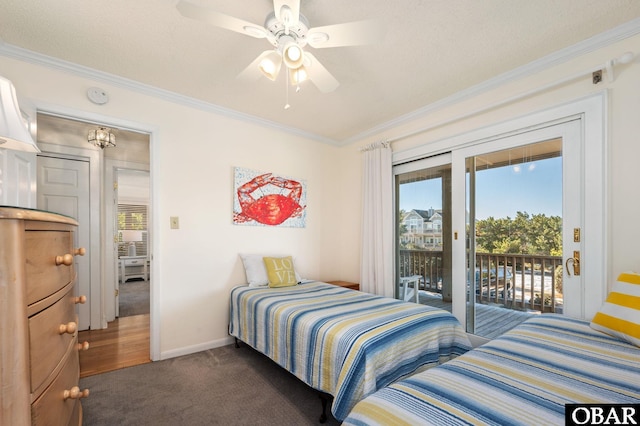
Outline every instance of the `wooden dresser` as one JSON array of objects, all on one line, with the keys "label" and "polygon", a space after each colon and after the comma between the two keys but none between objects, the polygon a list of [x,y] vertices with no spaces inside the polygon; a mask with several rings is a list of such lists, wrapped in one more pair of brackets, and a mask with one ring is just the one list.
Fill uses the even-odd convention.
[{"label": "wooden dresser", "polygon": [[88,349],[88,343],[78,344],[76,304],[85,302],[86,296],[73,296],[76,276],[74,255],[84,255],[84,248],[74,248],[74,236],[78,223],[69,217],[42,211],[8,207],[0,207],[0,419],[0,426],[41,425],[82,425],[82,411],[80,398],[88,396],[88,390],[79,390],[79,350]]}]

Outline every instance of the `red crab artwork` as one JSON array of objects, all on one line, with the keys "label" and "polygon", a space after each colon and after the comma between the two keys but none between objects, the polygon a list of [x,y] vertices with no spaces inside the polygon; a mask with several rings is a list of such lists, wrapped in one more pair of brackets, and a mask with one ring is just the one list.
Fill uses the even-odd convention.
[{"label": "red crab artwork", "polygon": [[[300,217],[305,207],[300,205],[300,200],[303,188],[299,181],[274,176],[270,172],[258,176],[247,182],[238,188],[237,194],[241,212],[234,214],[234,223],[242,223],[252,221],[256,221],[262,224],[274,226],[282,224],[286,220],[292,217]],[[265,193],[261,190],[266,190],[271,185],[280,189],[280,193]],[[262,195],[256,197],[256,193]]]}]

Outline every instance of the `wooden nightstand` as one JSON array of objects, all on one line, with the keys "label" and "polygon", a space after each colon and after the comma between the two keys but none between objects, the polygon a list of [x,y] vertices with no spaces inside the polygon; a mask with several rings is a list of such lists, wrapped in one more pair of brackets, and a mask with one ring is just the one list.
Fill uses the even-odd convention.
[{"label": "wooden nightstand", "polygon": [[359,291],[359,285],[360,284],[351,282],[336,280],[338,281],[328,281],[328,283],[334,285],[348,288]]}]

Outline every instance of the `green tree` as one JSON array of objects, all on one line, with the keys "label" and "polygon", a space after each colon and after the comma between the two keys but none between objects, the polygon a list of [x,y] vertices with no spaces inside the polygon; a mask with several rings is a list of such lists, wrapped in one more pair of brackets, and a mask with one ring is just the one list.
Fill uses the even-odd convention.
[{"label": "green tree", "polygon": [[525,212],[518,212],[513,220],[509,217],[497,219],[493,217],[477,221],[476,226],[476,242],[478,251],[493,253],[511,253],[562,256],[562,222],[560,217],[541,214],[530,215]]}]

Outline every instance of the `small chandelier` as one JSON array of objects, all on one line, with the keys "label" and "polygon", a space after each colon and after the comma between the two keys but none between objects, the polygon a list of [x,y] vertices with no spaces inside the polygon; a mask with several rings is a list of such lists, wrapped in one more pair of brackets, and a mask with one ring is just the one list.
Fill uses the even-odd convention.
[{"label": "small chandelier", "polygon": [[98,147],[103,149],[107,147],[115,147],[115,135],[108,129],[104,127],[100,127],[100,128],[92,130],[88,133],[88,142]]}]

